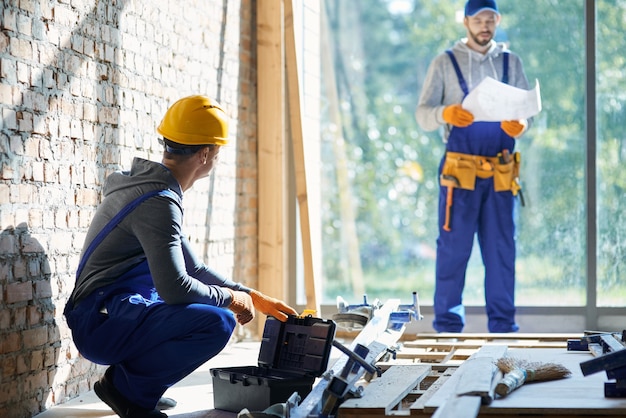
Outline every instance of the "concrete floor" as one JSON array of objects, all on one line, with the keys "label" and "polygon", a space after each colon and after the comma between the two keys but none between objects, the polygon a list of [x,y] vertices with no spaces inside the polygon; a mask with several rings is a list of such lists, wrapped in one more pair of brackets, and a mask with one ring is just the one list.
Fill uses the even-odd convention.
[{"label": "concrete floor", "polygon": [[[222,353],[200,367],[196,371],[168,390],[164,395],[177,400],[177,407],[164,411],[169,417],[184,418],[236,418],[238,414],[225,411],[213,409],[213,398],[212,377],[209,369],[216,367],[251,366],[257,365],[260,342],[237,342],[227,346]],[[35,418],[66,418],[81,417],[98,418],[103,417],[112,418],[117,416],[107,405],[100,400],[92,390],[64,404],[56,406],[35,416]]]}]

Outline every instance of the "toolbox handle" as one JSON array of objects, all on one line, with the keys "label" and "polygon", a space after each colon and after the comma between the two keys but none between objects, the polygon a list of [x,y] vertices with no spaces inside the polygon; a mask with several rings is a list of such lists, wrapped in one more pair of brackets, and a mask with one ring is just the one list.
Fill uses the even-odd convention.
[{"label": "toolbox handle", "polygon": [[221,380],[227,380],[231,384],[236,384],[240,381],[242,386],[250,386],[254,383],[250,381],[256,378],[253,376],[249,376],[245,374],[240,375],[240,380],[236,374],[232,373],[228,373],[227,371],[218,371],[218,375]]},{"label": "toolbox handle", "polygon": [[[216,377],[222,380],[228,381],[231,384],[235,384],[239,381],[237,378],[236,374],[223,370],[217,370],[216,375]],[[242,379],[242,383],[246,386],[249,385],[246,380],[244,375],[244,379]]]}]

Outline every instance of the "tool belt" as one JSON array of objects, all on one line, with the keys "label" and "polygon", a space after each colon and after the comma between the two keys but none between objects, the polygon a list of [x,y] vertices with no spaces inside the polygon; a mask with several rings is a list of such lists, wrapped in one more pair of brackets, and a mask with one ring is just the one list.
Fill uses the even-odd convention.
[{"label": "tool belt", "polygon": [[494,188],[496,192],[513,190],[515,194],[519,188],[518,182],[521,157],[519,152],[515,152],[513,157],[507,156],[507,153],[501,153],[495,157],[489,157],[467,154],[452,152],[446,152],[445,160],[442,168],[441,185],[448,186],[457,187],[468,190],[474,190],[475,187],[476,177],[483,178],[494,177]]},{"label": "tool belt", "polygon": [[511,191],[515,197],[519,192],[521,198],[521,187],[519,183],[519,175],[521,159],[520,152],[515,152],[512,157],[506,149],[495,157],[490,157],[452,152],[446,152],[445,158],[440,179],[440,184],[447,187],[446,218],[443,229],[450,232],[450,212],[452,204],[453,188],[458,188],[469,190],[475,190],[476,178],[488,178],[493,177],[494,188],[495,192]]}]

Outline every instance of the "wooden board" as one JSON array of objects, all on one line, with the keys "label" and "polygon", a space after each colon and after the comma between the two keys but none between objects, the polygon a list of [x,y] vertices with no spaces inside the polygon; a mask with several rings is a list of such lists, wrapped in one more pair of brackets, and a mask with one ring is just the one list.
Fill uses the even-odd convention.
[{"label": "wooden board", "polygon": [[461,396],[453,402],[447,402],[440,408],[438,408],[432,416],[432,418],[465,418],[478,416],[481,405],[481,401],[480,397],[472,396]]},{"label": "wooden board", "polygon": [[406,363],[436,363],[444,365],[457,366],[461,364],[482,347],[492,345],[505,345],[510,348],[567,348],[567,339],[581,338],[581,335],[567,334],[521,333],[492,334],[476,333],[444,333],[438,334],[422,333],[417,335],[416,339],[409,341],[403,341],[401,350],[396,354],[396,361]]},{"label": "wooden board", "polygon": [[376,378],[367,385],[364,390],[361,398],[354,398],[346,400],[339,408],[337,416],[341,418],[350,417],[361,417],[365,414],[373,414],[388,415],[401,402],[403,398],[425,378],[431,371],[431,367],[426,365],[405,365],[401,366],[393,366],[383,373],[381,377]]},{"label": "wooden board", "polygon": [[432,350],[448,350],[456,348],[479,348],[488,345],[500,345],[504,344],[511,348],[534,348],[538,347],[545,348],[567,348],[567,341],[542,341],[537,339],[533,340],[529,339],[519,340],[493,341],[477,340],[469,339],[455,342],[419,340],[405,342],[403,349],[420,348],[426,348]]},{"label": "wooden board", "polygon": [[[285,170],[284,115],[284,68],[282,31],[283,21],[279,2],[272,0],[258,0],[257,5],[257,75],[259,82],[257,86],[257,143],[258,185],[258,282],[257,290],[282,300],[289,300],[286,283],[287,275],[285,250],[291,243],[286,242],[285,203],[287,198],[285,188],[275,186],[285,182],[286,175]],[[264,322],[260,319],[257,323],[257,335],[263,336]]]},{"label": "wooden board", "polygon": [[[475,334],[454,334],[454,342],[449,335],[435,334],[423,339],[419,336],[413,350],[431,351],[434,357],[437,347],[421,346],[428,339],[437,343],[460,343],[463,348],[439,353],[445,356],[456,356],[461,349],[468,358],[485,349],[484,354],[498,346],[509,345],[522,347],[528,344],[531,348],[507,347],[507,355],[535,362],[550,362],[562,364],[571,370],[572,378],[546,382],[528,382],[504,398],[495,395],[490,404],[481,406],[481,396],[457,396],[458,387],[461,374],[456,373],[467,360],[448,360],[448,363],[427,363],[432,369],[431,374],[420,382],[419,386],[410,391],[397,409],[386,411],[382,408],[365,411],[351,410],[351,417],[368,418],[402,416],[440,418],[457,417],[474,417],[478,406],[478,417],[544,417],[548,418],[609,417],[626,416],[626,398],[605,398],[604,393],[604,383],[608,381],[605,373],[597,373],[587,376],[582,375],[581,363],[594,358],[589,351],[567,351],[567,340],[581,337],[570,334],[514,334],[499,335]],[[414,352],[407,354],[406,343],[397,354],[397,360],[389,360],[376,366],[390,368],[396,365],[420,364],[424,359]],[[473,347],[474,339],[482,339],[484,347]],[[458,402],[446,402],[451,396],[458,398]],[[492,357],[498,357],[497,353],[491,352]],[[554,349],[554,344],[563,347]],[[461,365],[451,365],[456,361]],[[495,377],[491,383],[498,382]],[[398,386],[404,385],[398,380]]]},{"label": "wooden board", "polygon": [[492,381],[497,369],[494,363],[495,358],[479,357],[469,359],[460,366],[458,372],[460,376],[456,386],[455,394],[458,396],[469,396],[492,397],[490,394],[492,387]]},{"label": "wooden board", "polygon": [[[495,361],[506,354],[507,347],[502,345],[492,345],[481,348],[469,359],[460,366],[452,376],[424,405],[424,412],[433,413],[440,407],[446,412],[439,412],[441,418],[458,417],[459,408],[466,408],[464,417],[476,417],[472,409],[467,409],[476,404],[490,404],[494,398],[494,383],[493,379],[496,372]],[[466,397],[478,398],[472,401],[462,398]]]},{"label": "wooden board", "polygon": [[313,260],[318,259],[314,255],[314,248],[312,241],[310,223],[310,213],[308,197],[307,172],[304,145],[304,135],[303,128],[297,53],[295,34],[293,0],[284,0],[285,39],[285,56],[286,66],[289,119],[289,123],[293,146],[296,187],[296,194],[299,211],[302,259],[307,308],[321,313],[320,302],[317,295],[319,287],[318,278],[315,271],[316,269]]},{"label": "wooden board", "polygon": [[580,334],[564,333],[421,333],[417,334],[417,340],[432,339],[439,341],[446,340],[465,341],[474,339],[478,339],[486,341],[501,341],[501,342],[513,340],[524,340],[551,341],[565,342],[569,339],[581,338],[584,334],[581,332]]},{"label": "wooden board", "polygon": [[[559,363],[569,368],[572,373],[572,377],[560,380],[544,382],[533,382],[527,383],[504,398],[496,397],[489,406],[481,406],[478,417],[497,417],[530,415],[550,417],[589,417],[626,416],[626,398],[604,398],[604,383],[608,379],[601,373],[583,377],[580,367],[580,363],[591,358],[591,354],[587,352],[569,352],[565,349],[537,349],[509,349],[507,355],[532,361]],[[446,395],[442,390],[451,391],[455,388],[445,385],[437,392],[438,397],[433,396],[424,406],[424,410],[411,410],[411,415],[431,416],[445,401]],[[448,392],[447,397],[453,392]]]}]

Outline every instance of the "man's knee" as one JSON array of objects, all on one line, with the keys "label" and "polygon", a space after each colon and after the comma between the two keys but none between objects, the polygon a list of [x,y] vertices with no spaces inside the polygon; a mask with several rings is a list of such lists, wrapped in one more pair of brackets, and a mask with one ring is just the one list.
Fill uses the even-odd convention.
[{"label": "man's knee", "polygon": [[228,335],[230,338],[230,336],[233,332],[237,323],[235,318],[233,314],[229,311],[228,310],[224,310],[222,323],[224,324],[224,333]]}]

